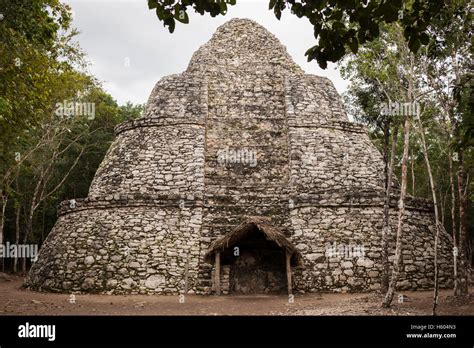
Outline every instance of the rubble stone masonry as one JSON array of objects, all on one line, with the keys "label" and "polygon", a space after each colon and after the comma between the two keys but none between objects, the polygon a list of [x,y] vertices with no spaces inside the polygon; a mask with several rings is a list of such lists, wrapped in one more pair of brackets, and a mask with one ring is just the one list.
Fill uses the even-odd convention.
[{"label": "rubble stone masonry", "polygon": [[[267,216],[295,246],[303,257],[303,264],[293,269],[294,292],[320,292],[372,291],[381,288],[381,239],[384,197],[383,159],[362,126],[349,122],[338,94],[328,78],[306,74],[297,66],[277,39],[254,21],[233,19],[219,28],[210,41],[195,52],[186,72],[160,79],[151,93],[144,115],[139,119],[126,122],[116,127],[116,136],[94,178],[87,198],[67,201],[60,204],[58,221],[41,248],[39,257],[27,276],[26,286],[43,291],[145,294],[212,293],[213,265],[205,262],[203,257],[211,242],[229,232],[249,216]],[[409,196],[403,230],[403,266],[398,289],[426,289],[433,286],[434,221],[433,208],[429,201]],[[440,283],[443,287],[451,286],[451,239],[443,230],[439,249]],[[393,258],[397,222],[398,186],[396,182],[391,204],[390,252]],[[224,266],[222,273],[223,294],[229,292],[229,266]]]}]

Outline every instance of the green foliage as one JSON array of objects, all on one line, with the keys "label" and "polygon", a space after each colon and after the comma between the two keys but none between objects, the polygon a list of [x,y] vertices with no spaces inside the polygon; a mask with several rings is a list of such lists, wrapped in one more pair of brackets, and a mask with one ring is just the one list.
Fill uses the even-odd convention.
[{"label": "green foliage", "polygon": [[[431,21],[442,15],[446,6],[444,1],[428,0],[392,0],[388,1],[380,0],[376,1],[334,0],[269,0],[269,9],[273,11],[276,18],[280,19],[283,12],[289,10],[298,17],[308,19],[313,26],[313,31],[317,44],[306,51],[308,61],[316,60],[321,68],[326,68],[328,61],[337,62],[350,52],[357,53],[360,46],[372,41],[380,36],[380,28],[385,24],[397,22],[402,27],[404,36],[412,52],[417,52],[421,46],[428,44],[430,37],[427,29]],[[236,5],[236,0],[148,0],[148,8],[156,11],[157,17],[173,33],[176,20],[185,23],[189,22],[187,11],[189,7],[201,15],[208,13],[213,17],[226,14],[228,5]]]},{"label": "green foliage", "polygon": [[[3,15],[0,25],[0,192],[3,199],[6,195],[10,199],[6,211],[5,235],[7,240],[15,242],[15,208],[21,208],[20,237],[33,242],[42,242],[56,220],[56,208],[61,200],[79,197],[85,197],[94,175],[114,137],[114,127],[121,122],[141,116],[144,106],[130,103],[120,107],[109,94],[105,93],[95,79],[82,71],[85,64],[84,55],[73,40],[77,32],[70,28],[71,13],[69,8],[56,0],[14,1],[0,1],[0,11]],[[70,115],[61,114],[59,106],[66,103],[87,103],[94,106],[94,117],[78,113]],[[49,193],[34,211],[32,231],[28,229],[28,216],[35,204],[34,189],[39,185],[45,193]]]},{"label": "green foliage", "polygon": [[189,19],[187,11],[189,7],[193,9],[198,13],[202,15],[209,13],[212,17],[216,17],[218,15],[225,15],[227,12],[227,5],[235,5],[237,0],[217,0],[213,1],[193,0],[183,0],[179,1],[169,0],[148,0],[148,8],[151,10],[155,10],[158,18],[169,29],[170,33],[174,32],[175,26],[175,22],[178,21],[182,23],[189,23]]},{"label": "green foliage", "polygon": [[457,86],[455,86],[453,91],[454,97],[458,104],[458,111],[461,119],[459,125],[459,142],[454,146],[458,149],[463,147],[468,149],[474,147],[474,77],[472,73],[472,68],[471,70],[462,76]]},{"label": "green foliage", "polygon": [[381,135],[387,128],[400,122],[400,118],[382,114],[382,105],[395,101],[401,102],[408,99],[406,87],[407,83],[407,77],[406,70],[399,68],[407,65],[406,59],[410,54],[400,26],[395,24],[381,26],[382,31],[378,39],[368,43],[355,54],[348,56],[340,65],[341,76],[350,81],[350,88],[344,97],[351,108],[350,112],[356,121],[368,125],[375,133]]},{"label": "green foliage", "polygon": [[[349,55],[341,64],[341,74],[351,82],[344,97],[350,114],[359,122],[368,125],[373,139],[380,150],[384,151],[383,140],[388,124],[392,127],[400,118],[381,115],[381,104],[391,101],[405,102],[410,100],[408,83],[411,78],[413,90],[411,97],[422,105],[421,119],[428,148],[428,155],[436,184],[438,198],[446,229],[451,232],[451,209],[449,159],[450,154],[463,151],[463,164],[467,179],[474,176],[473,135],[472,37],[471,26],[472,14],[468,2],[455,1],[445,8],[444,12],[426,28],[430,39],[426,46],[415,54],[410,51],[409,43],[404,38],[402,27],[397,23],[381,26],[381,32],[377,39],[361,47],[357,54]],[[408,187],[411,194],[431,199],[430,185],[419,134],[415,132],[410,139],[410,150]],[[469,179],[466,190],[469,201],[467,209],[468,228],[474,237],[472,179]],[[401,136],[399,137],[395,156],[396,172],[400,173],[400,161],[402,150]],[[456,187],[459,162],[453,157],[453,174]]]},{"label": "green foliage", "polygon": [[13,163],[13,155],[15,151],[6,151],[7,148],[12,150],[16,139],[23,136],[25,132],[39,126],[45,113],[51,114],[53,107],[57,101],[73,97],[74,90],[68,87],[76,83],[76,90],[90,83],[90,79],[74,71],[71,66],[82,61],[82,55],[71,42],[71,33],[69,29],[70,15],[66,6],[55,0],[44,1],[1,1],[0,7],[3,18],[0,24],[0,156],[5,161],[0,162],[0,174],[5,170],[4,163]]}]

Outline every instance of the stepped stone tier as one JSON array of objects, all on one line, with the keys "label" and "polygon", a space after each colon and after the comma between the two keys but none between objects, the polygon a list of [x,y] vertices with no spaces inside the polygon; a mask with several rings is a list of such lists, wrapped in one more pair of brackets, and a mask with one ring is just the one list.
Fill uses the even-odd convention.
[{"label": "stepped stone tier", "polygon": [[[67,292],[93,292],[114,294],[245,293],[374,291],[381,287],[381,238],[384,198],[384,166],[381,154],[371,142],[364,127],[350,122],[333,84],[326,78],[307,74],[295,64],[281,43],[263,27],[247,19],[234,19],[219,27],[209,42],[195,52],[185,73],[163,77],[152,90],[143,117],[118,125],[115,138],[95,176],[87,197],[61,203],[57,222],[40,250],[39,257],[26,278],[26,286],[37,290]],[[433,285],[435,224],[432,203],[409,195],[403,230],[403,257],[398,289],[427,289]],[[443,230],[439,245],[440,286],[451,286],[451,239]],[[393,260],[398,208],[398,183],[390,202],[390,259]]]}]

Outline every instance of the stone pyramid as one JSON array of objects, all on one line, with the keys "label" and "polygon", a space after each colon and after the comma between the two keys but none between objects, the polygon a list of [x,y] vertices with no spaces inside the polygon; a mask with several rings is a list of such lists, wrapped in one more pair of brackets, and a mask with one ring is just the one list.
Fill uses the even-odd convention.
[{"label": "stone pyramid", "polygon": [[[382,156],[370,140],[365,127],[349,122],[339,96],[329,79],[305,73],[292,59],[277,38],[257,23],[246,19],[233,19],[218,28],[211,40],[195,52],[185,73],[163,77],[151,92],[143,117],[116,126],[116,136],[94,178],[87,198],[70,200],[61,204],[57,222],[41,248],[39,257],[27,276],[26,285],[32,289],[65,292],[95,292],[115,294],[253,293],[341,291],[371,291],[379,288],[382,266],[380,260],[384,194],[384,168]],[[404,233],[403,269],[398,286],[401,290],[432,287],[434,232],[433,206],[429,201],[408,196]],[[442,233],[439,252],[441,285],[450,286],[451,241],[447,233]],[[391,224],[394,232],[397,221],[397,197],[396,189],[391,202]]]}]

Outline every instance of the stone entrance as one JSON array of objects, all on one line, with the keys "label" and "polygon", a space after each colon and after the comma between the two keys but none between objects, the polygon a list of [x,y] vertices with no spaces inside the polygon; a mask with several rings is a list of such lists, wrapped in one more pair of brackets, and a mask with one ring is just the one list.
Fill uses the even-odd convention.
[{"label": "stone entrance", "polygon": [[240,255],[231,258],[230,275],[230,293],[241,294],[280,293],[284,293],[287,288],[287,283],[285,265],[285,252],[275,243],[266,239],[264,234],[260,233],[255,226],[245,240],[241,241],[238,251]]},{"label": "stone entrance", "polygon": [[216,294],[224,293],[247,294],[283,293],[287,291],[292,294],[292,272],[291,267],[300,263],[301,259],[299,252],[287,239],[282,232],[270,224],[268,219],[260,217],[254,217],[247,220],[230,233],[215,241],[207,253],[205,259],[210,263],[214,263],[213,278],[213,287]]}]

